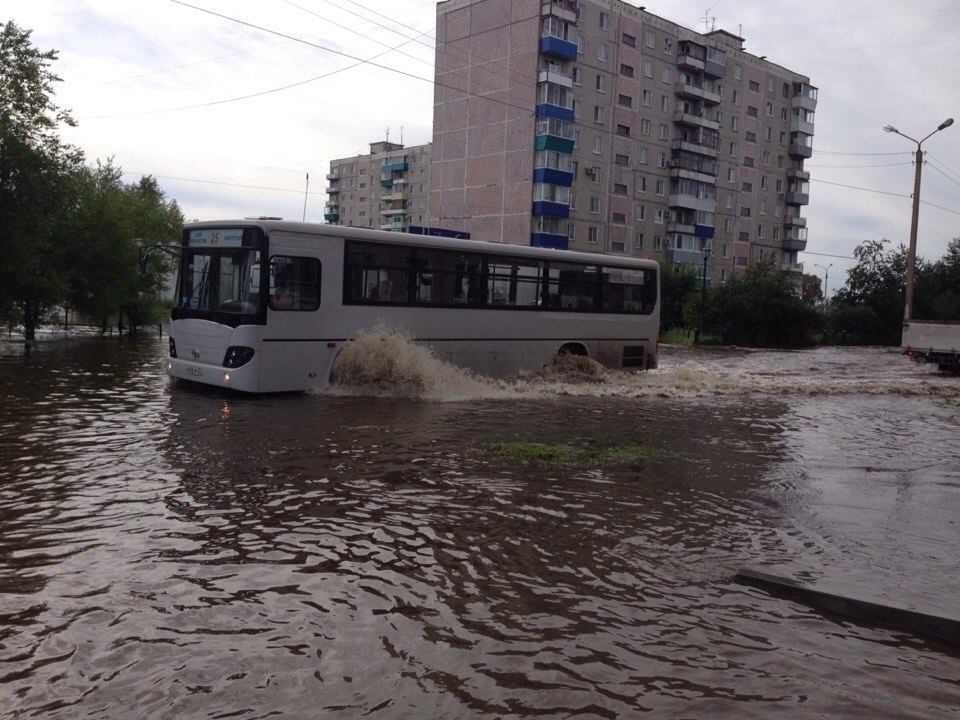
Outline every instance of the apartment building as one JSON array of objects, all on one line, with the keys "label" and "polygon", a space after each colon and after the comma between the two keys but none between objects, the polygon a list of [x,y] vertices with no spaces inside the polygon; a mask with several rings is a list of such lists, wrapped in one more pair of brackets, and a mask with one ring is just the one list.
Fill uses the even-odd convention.
[{"label": "apartment building", "polygon": [[701,269],[705,244],[713,248],[706,277],[721,280],[754,260],[769,259],[798,272],[797,253],[806,247],[807,231],[801,208],[809,202],[809,177],[803,162],[811,156],[817,93],[807,77],[743,51],[743,39],[722,29],[702,34],[618,0],[447,0],[438,4],[433,150],[430,168],[428,224],[467,231],[475,239],[666,259]]},{"label": "apartment building", "polygon": [[388,230],[407,230],[410,225],[423,225],[427,215],[426,205],[429,188],[428,178],[431,159],[431,144],[406,147],[401,143],[379,141],[370,144],[370,153],[331,161],[327,189],[328,199],[324,213],[325,220],[332,224]]}]

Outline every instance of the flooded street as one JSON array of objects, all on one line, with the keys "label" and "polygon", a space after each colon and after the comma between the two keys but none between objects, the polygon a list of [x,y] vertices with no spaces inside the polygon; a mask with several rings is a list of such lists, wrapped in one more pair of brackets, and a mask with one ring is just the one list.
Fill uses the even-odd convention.
[{"label": "flooded street", "polygon": [[[166,337],[121,344],[114,339],[48,340],[27,360],[13,344],[0,346],[0,718],[465,717],[955,718],[960,702],[960,648],[905,632],[868,626],[733,583],[737,569],[748,567],[797,578],[817,587],[951,617],[960,617],[960,378],[942,377],[887,350],[827,348],[787,353],[665,348],[654,372],[549,372],[512,382],[483,381],[414,359],[421,374],[400,397],[369,397],[374,388],[292,396],[243,397],[170,382],[162,372]],[[491,444],[522,441],[595,446],[643,444],[650,455],[623,463],[542,463],[505,459],[491,452]]]}]

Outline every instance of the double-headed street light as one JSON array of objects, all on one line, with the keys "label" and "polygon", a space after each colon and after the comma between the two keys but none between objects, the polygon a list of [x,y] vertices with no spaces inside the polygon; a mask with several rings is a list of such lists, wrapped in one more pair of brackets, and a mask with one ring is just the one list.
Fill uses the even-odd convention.
[{"label": "double-headed street light", "polygon": [[820,268],[824,270],[825,274],[823,289],[823,304],[825,308],[827,304],[828,282],[828,276],[829,268],[832,267],[833,263],[828,264],[826,267],[815,263],[814,266]]},{"label": "double-headed street light", "polygon": [[700,341],[700,336],[702,331],[704,311],[705,301],[706,279],[707,263],[712,251],[711,245],[705,244],[702,252],[703,256],[702,287],[698,325],[695,331],[694,341],[694,345],[698,345]]},{"label": "double-headed street light", "polygon": [[954,123],[953,118],[948,118],[932,132],[919,141],[901,132],[890,124],[883,126],[884,131],[900,135],[916,143],[917,148],[915,154],[915,174],[909,247],[908,251],[905,295],[904,322],[910,321],[912,315],[913,295],[917,237],[920,195],[921,173],[923,154],[921,147],[922,143],[936,133],[947,128]]}]

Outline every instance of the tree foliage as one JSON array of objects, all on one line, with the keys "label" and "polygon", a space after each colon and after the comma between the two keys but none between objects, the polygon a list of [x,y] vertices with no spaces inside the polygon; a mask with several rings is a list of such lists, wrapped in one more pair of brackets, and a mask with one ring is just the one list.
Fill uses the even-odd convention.
[{"label": "tree foliage", "polygon": [[760,262],[749,266],[745,272],[711,288],[705,302],[704,327],[705,333],[721,337],[722,343],[753,347],[792,347],[812,344],[814,333],[820,326],[820,314],[799,296],[797,286],[791,275],[771,262]]},{"label": "tree foliage", "polygon": [[[835,341],[845,343],[895,345],[900,344],[905,297],[907,253],[903,245],[890,249],[886,239],[866,241],[854,250],[857,263],[849,273],[845,286],[835,294],[829,318],[829,327]],[[949,243],[946,255],[933,263],[917,257],[915,269],[913,317],[936,320],[960,320],[960,238],[955,238]]]},{"label": "tree foliage", "polygon": [[30,33],[9,22],[0,27],[0,277],[0,317],[8,323],[23,323],[26,339],[32,339],[37,326],[53,307],[68,306],[105,324],[109,317],[124,313],[136,323],[151,320],[149,311],[169,269],[164,255],[150,256],[145,274],[139,274],[139,255],[144,246],[176,242],[182,216],[175,202],[166,202],[155,180],[148,177],[133,185],[124,185],[121,170],[108,161],[93,168],[85,165],[81,151],[60,141],[58,131],[60,124],[74,124],[68,113],[55,106],[52,87],[59,79],[49,68],[57,56],[55,51],[41,52],[30,43]]},{"label": "tree foliage", "polygon": [[660,332],[664,333],[671,329],[683,326],[684,322],[683,308],[687,298],[694,295],[698,287],[696,274],[692,267],[686,265],[676,266],[664,260],[660,264],[661,301]]}]

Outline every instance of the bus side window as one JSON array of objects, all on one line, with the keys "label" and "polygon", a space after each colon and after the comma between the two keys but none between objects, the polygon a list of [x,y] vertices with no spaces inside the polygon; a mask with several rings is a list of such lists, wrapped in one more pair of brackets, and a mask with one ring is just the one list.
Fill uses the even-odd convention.
[{"label": "bus side window", "polygon": [[319,308],[320,300],[321,263],[315,258],[280,256],[273,256],[270,262],[270,284],[269,307],[277,311],[313,311]]}]

